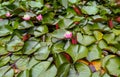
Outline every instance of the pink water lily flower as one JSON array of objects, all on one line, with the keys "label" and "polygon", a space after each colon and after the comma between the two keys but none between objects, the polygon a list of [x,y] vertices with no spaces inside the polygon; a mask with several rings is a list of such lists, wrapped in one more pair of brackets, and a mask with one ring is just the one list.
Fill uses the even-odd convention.
[{"label": "pink water lily flower", "polygon": [[12,16],[9,11],[8,13],[7,11],[6,16],[7,17],[11,17]]},{"label": "pink water lily flower", "polygon": [[25,20],[30,20],[31,17],[27,14],[25,14],[23,18]]},{"label": "pink water lily flower", "polygon": [[41,21],[43,18],[41,14],[40,14],[35,18],[39,21]]},{"label": "pink water lily flower", "polygon": [[72,36],[72,32],[68,31],[64,34],[64,36],[65,38],[70,39]]}]

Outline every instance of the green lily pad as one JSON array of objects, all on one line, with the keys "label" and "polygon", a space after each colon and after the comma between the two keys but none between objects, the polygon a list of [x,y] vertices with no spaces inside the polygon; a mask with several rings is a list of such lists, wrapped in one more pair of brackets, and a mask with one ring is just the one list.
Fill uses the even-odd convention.
[{"label": "green lily pad", "polygon": [[12,69],[11,68],[8,72],[3,75],[3,77],[13,77],[14,75],[14,70]]},{"label": "green lily pad", "polygon": [[28,4],[32,7],[37,8],[35,7],[40,8],[44,5],[39,1],[28,1]]},{"label": "green lily pad", "polygon": [[59,27],[62,29],[69,28],[70,26],[73,22],[71,19],[69,19],[63,18],[65,19],[61,19],[58,23]]},{"label": "green lily pad", "polygon": [[70,63],[69,62],[64,55],[60,53],[61,54],[54,54],[55,64],[58,69],[62,64],[66,63]]},{"label": "green lily pad", "polygon": [[85,46],[87,46],[95,42],[97,40],[93,37],[95,36],[85,35],[80,34],[82,33],[77,33],[77,41],[81,44]]},{"label": "green lily pad", "polygon": [[107,55],[109,56],[104,56],[106,57],[102,58],[101,62],[102,60],[101,64],[102,62],[102,67],[105,68],[107,61],[111,58],[115,56],[113,55]]},{"label": "green lily pad", "polygon": [[38,47],[41,47],[40,43],[38,41],[34,40],[28,40],[30,41],[26,41],[24,46],[23,49],[23,53],[26,54],[32,54],[34,52],[38,49],[40,48]]},{"label": "green lily pad", "polygon": [[29,59],[30,58],[23,58],[21,57],[16,63],[16,67],[21,70],[26,70],[28,65]]},{"label": "green lily pad", "polygon": [[34,33],[35,37],[38,37],[44,34],[48,33],[48,28],[45,24],[44,26],[40,26],[35,29]]},{"label": "green lily pad", "polygon": [[94,31],[93,33],[94,35],[97,40],[101,40],[103,36],[103,34],[99,31]]},{"label": "green lily pad", "polygon": [[48,61],[44,61],[42,62],[41,62],[34,66],[31,70],[31,76],[34,77],[39,77],[40,75],[41,74],[45,72],[49,67],[51,63]]},{"label": "green lily pad", "polygon": [[86,64],[82,63],[75,63],[75,67],[77,71],[79,76],[77,77],[82,77],[80,76],[85,77],[90,77],[91,76],[91,72],[89,68]]},{"label": "green lily pad", "polygon": [[0,55],[3,55],[8,53],[5,47],[0,46]]},{"label": "green lily pad", "polygon": [[81,9],[84,14],[93,15],[94,15],[98,13],[98,9],[97,6],[83,6],[82,9]]},{"label": "green lily pad", "polygon": [[10,66],[4,66],[0,68],[0,77],[2,77],[10,68]]},{"label": "green lily pad", "polygon": [[39,77],[55,77],[57,73],[57,67],[56,69],[55,65],[50,65],[52,66],[48,68],[50,69],[48,69],[44,72],[39,75]]},{"label": "green lily pad", "polygon": [[60,41],[56,42],[54,45],[53,43],[52,49],[52,53],[57,53],[65,51],[63,50],[64,46],[65,45],[63,41]]},{"label": "green lily pad", "polygon": [[101,77],[100,74],[99,70],[98,72],[94,72],[92,75],[92,77]]},{"label": "green lily pad", "polygon": [[0,67],[5,65],[10,61],[10,57],[8,56],[9,57],[5,56],[3,57],[1,57],[0,60]]},{"label": "green lily pad", "polygon": [[110,58],[106,64],[106,68],[111,75],[118,76],[120,75],[120,58],[118,57],[112,57],[114,58]]},{"label": "green lily pad", "polygon": [[7,43],[6,47],[8,51],[12,51],[13,52],[18,51],[23,48],[24,42],[17,36],[15,36]]},{"label": "green lily pad", "polygon": [[33,56],[28,63],[27,68],[29,71],[33,66],[34,68],[34,64],[35,65],[41,61],[36,60]]},{"label": "green lily pad", "polygon": [[34,26],[34,24],[30,21],[24,21],[20,23],[19,24],[18,29],[26,29]]},{"label": "green lily pad", "polygon": [[103,39],[109,44],[116,44],[118,42],[116,41],[115,40],[115,34],[113,33],[109,34],[105,34],[103,35]]},{"label": "green lily pad", "polygon": [[104,73],[102,77],[110,77],[110,75],[106,73],[105,74]]},{"label": "green lily pad", "polygon": [[36,59],[40,60],[44,60],[47,59],[50,53],[50,49],[46,46],[44,46],[42,47],[35,52],[34,54]]},{"label": "green lily pad", "polygon": [[30,75],[29,74],[29,70],[25,70],[21,72],[16,76],[19,77],[29,77]]},{"label": "green lily pad", "polygon": [[66,31],[65,29],[57,29],[59,30],[55,30],[52,34],[52,36],[57,38],[62,39],[64,38],[64,35]]},{"label": "green lily pad", "polygon": [[[90,46],[87,58],[88,61],[91,61],[99,59],[102,57],[102,51],[97,45],[93,45],[91,46]],[[93,55],[94,55],[94,56],[93,57]]]},{"label": "green lily pad", "polygon": [[74,61],[74,62],[78,60],[79,59],[83,59],[81,58],[87,57],[88,53],[88,51],[87,47],[80,45],[82,46],[78,45],[71,45],[66,51],[72,58]]},{"label": "green lily pad", "polygon": [[[67,77],[69,72],[70,66],[70,64],[66,63],[62,64],[58,69],[58,71],[57,76],[60,77]],[[64,70],[63,71],[63,69],[64,69]]]}]

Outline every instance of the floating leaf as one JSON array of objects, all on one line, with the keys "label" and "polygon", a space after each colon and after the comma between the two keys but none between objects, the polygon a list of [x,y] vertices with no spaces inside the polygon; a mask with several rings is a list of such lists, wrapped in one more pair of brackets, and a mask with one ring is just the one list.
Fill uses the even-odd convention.
[{"label": "floating leaf", "polygon": [[40,26],[37,28],[36,29],[34,32],[35,37],[38,37],[44,34],[48,33],[48,28],[45,24],[44,26]]},{"label": "floating leaf", "polygon": [[71,45],[66,51],[72,58],[74,61],[74,62],[78,60],[79,59],[86,57],[87,57],[88,53],[88,49],[84,46],[80,45],[82,46],[76,45]]},{"label": "floating leaf", "polygon": [[5,56],[7,57],[1,57],[0,60],[0,67],[5,65],[10,61],[10,57],[8,56],[9,57]]},{"label": "floating leaf", "polygon": [[59,30],[55,30],[52,35],[52,36],[57,38],[62,39],[64,38],[64,33],[65,35],[66,30],[62,29],[57,29]]},{"label": "floating leaf", "polygon": [[3,77],[13,77],[14,75],[14,70],[12,69],[11,68],[8,72],[3,75]]},{"label": "floating leaf", "polygon": [[51,63],[48,61],[44,61],[42,62],[41,62],[34,66],[31,71],[31,76],[34,77],[39,77],[40,75],[41,74],[45,72],[48,68]]},{"label": "floating leaf", "polygon": [[102,39],[103,35],[100,31],[94,31],[93,33],[95,37],[98,41]]},{"label": "floating leaf", "polygon": [[23,48],[24,42],[17,36],[15,36],[7,43],[6,47],[8,51],[12,51],[13,52],[18,51]]},{"label": "floating leaf", "polygon": [[84,14],[93,15],[97,14],[98,12],[98,8],[95,6],[83,6],[82,9],[81,9]]},{"label": "floating leaf", "polygon": [[82,76],[83,77],[90,77],[91,76],[91,72],[88,66],[83,63],[78,62],[78,63],[75,64],[75,67],[77,71],[79,76],[78,77]]},{"label": "floating leaf", "polygon": [[35,52],[34,54],[36,59],[40,60],[44,60],[47,59],[50,53],[50,49],[46,46],[44,46],[42,47]]},{"label": "floating leaf", "polygon": [[93,36],[85,35],[80,34],[82,33],[77,33],[77,41],[81,44],[87,46],[95,42],[96,41],[94,37]]},{"label": "floating leaf", "polygon": [[[94,60],[100,59],[102,56],[102,52],[100,48],[96,45],[92,45],[91,47],[90,45],[89,52],[87,58],[87,60],[91,61]],[[93,57],[93,55],[94,55],[94,56]]]},{"label": "floating leaf", "polygon": [[120,75],[120,58],[118,57],[112,57],[114,58],[110,58],[107,63],[106,66],[106,68],[111,75],[118,76]]}]

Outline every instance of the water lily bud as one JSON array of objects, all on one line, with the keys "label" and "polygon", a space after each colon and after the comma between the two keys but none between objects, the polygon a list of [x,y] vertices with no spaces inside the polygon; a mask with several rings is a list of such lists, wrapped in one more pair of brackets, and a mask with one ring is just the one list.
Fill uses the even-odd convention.
[{"label": "water lily bud", "polygon": [[115,19],[119,24],[120,22],[120,17],[118,17]]},{"label": "water lily bud", "polygon": [[77,6],[73,5],[73,8],[75,12],[79,15],[83,14],[81,12],[81,11]]},{"label": "water lily bud", "polygon": [[12,16],[9,11],[8,13],[7,11],[6,16],[7,17],[11,17]]},{"label": "water lily bud", "polygon": [[27,14],[25,15],[24,15],[23,19],[26,20],[30,20],[31,17]]},{"label": "water lily bud", "polygon": [[68,39],[72,37],[72,32],[67,31],[64,35],[64,37]]},{"label": "water lily bud", "polygon": [[35,18],[39,21],[41,21],[43,18],[41,14],[40,14]]},{"label": "water lily bud", "polygon": [[56,30],[60,28],[59,27],[58,23],[56,25],[55,24]]},{"label": "water lily bud", "polygon": [[114,26],[112,19],[111,18],[108,22],[108,26],[111,28],[115,27]]},{"label": "water lily bud", "polygon": [[76,36],[71,38],[73,39],[71,40],[72,44],[77,44],[77,37]]}]

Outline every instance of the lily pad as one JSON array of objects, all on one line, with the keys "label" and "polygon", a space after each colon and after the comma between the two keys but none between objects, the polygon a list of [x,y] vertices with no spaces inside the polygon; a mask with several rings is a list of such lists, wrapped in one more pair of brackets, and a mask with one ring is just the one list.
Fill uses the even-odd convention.
[{"label": "lily pad", "polygon": [[106,66],[106,68],[111,75],[118,76],[120,75],[120,58],[118,57],[112,57],[114,58],[110,58],[107,63]]}]

